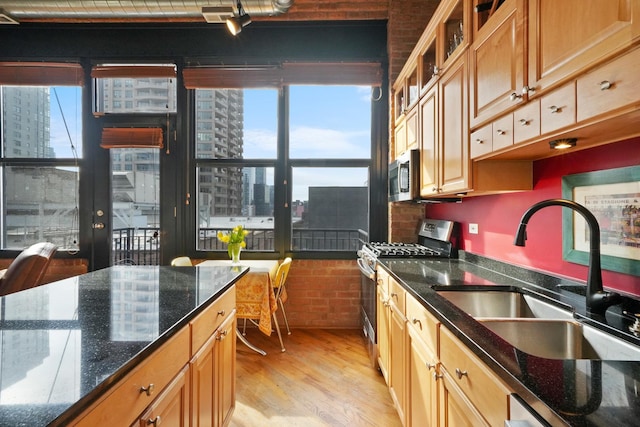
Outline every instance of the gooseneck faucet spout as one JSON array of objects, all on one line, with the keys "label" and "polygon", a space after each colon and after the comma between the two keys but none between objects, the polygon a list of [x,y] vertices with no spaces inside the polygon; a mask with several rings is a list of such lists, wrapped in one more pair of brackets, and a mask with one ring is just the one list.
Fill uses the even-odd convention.
[{"label": "gooseneck faucet spout", "polygon": [[526,234],[526,227],[528,222],[535,212],[543,208],[550,206],[560,206],[569,208],[581,214],[584,218],[589,228],[590,236],[590,246],[588,266],[588,272],[586,296],[586,305],[588,310],[592,313],[599,314],[603,316],[609,306],[619,303],[620,299],[620,295],[604,291],[602,279],[600,255],[600,229],[596,218],[587,208],[573,201],[564,199],[549,199],[537,203],[531,206],[522,216],[514,241],[514,245],[519,246],[525,246]]}]

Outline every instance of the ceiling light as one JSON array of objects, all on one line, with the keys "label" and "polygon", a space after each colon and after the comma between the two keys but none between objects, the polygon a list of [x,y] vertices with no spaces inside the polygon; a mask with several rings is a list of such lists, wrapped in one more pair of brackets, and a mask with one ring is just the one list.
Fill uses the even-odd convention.
[{"label": "ceiling light", "polygon": [[251,17],[247,14],[245,12],[240,1],[239,0],[237,4],[238,12],[238,17],[232,17],[226,20],[227,26],[231,34],[235,36],[241,32],[243,27],[244,27],[251,23]]},{"label": "ceiling light", "polygon": [[577,142],[577,138],[565,138],[567,139],[562,139],[554,140],[549,142],[551,149],[555,149],[560,150],[571,148],[576,146]]}]

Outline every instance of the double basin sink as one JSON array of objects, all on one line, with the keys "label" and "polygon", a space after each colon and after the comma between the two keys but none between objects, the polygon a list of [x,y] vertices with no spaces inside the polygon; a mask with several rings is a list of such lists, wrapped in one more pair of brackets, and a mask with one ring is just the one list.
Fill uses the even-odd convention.
[{"label": "double basin sink", "polygon": [[531,355],[548,359],[575,359],[640,361],[640,347],[636,346],[596,328],[576,321],[569,306],[563,307],[546,301],[539,297],[515,291],[497,290],[436,290],[438,294],[474,318],[497,335],[517,349]]}]

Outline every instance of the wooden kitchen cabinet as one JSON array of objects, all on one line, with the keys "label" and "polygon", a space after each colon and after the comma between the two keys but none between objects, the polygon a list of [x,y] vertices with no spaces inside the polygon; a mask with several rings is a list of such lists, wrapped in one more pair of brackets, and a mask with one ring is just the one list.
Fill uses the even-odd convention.
[{"label": "wooden kitchen cabinet", "polygon": [[468,124],[466,111],[467,101],[467,85],[466,56],[462,55],[440,78],[437,85],[427,92],[420,101],[421,137],[420,149],[421,153],[421,196],[426,197],[437,195],[448,195],[467,190],[469,186],[469,167]]},{"label": "wooden kitchen cabinet", "polygon": [[390,323],[389,346],[389,390],[393,401],[402,422],[406,424],[405,415],[406,417],[406,354],[407,344],[405,308],[405,296],[406,292],[393,278],[389,278],[389,317]]},{"label": "wooden kitchen cabinet", "polygon": [[161,347],[137,366],[109,392],[103,396],[70,425],[74,426],[146,426],[150,425],[193,426],[227,426],[235,406],[235,286],[233,286],[164,343]]},{"label": "wooden kitchen cabinet", "polygon": [[438,386],[437,382],[438,362],[437,355],[439,322],[413,297],[407,294],[406,301],[407,327],[407,344],[408,358],[407,371],[408,389],[406,419],[406,427],[435,427],[438,422]]},{"label": "wooden kitchen cabinet", "polygon": [[377,284],[376,288],[377,296],[377,318],[376,322],[377,332],[378,364],[380,370],[387,384],[389,384],[390,376],[389,378],[390,340],[390,317],[388,288],[389,278],[388,274],[382,269],[378,267],[377,272]]},{"label": "wooden kitchen cabinet", "polygon": [[213,426],[223,426],[227,425],[235,407],[235,399],[231,398],[235,395],[235,337],[236,325],[235,310],[232,310],[225,319],[193,358],[190,363],[193,402],[192,403],[192,420],[191,425],[195,427]]},{"label": "wooden kitchen cabinet", "polygon": [[528,0],[528,71],[527,84],[534,89],[536,94],[541,94],[614,56],[619,54],[634,43],[640,35],[640,2],[624,0],[564,0],[560,2],[556,0]]},{"label": "wooden kitchen cabinet", "polygon": [[458,59],[439,80],[439,139],[439,181],[436,193],[446,195],[469,190],[469,137],[467,109],[468,105],[467,92],[467,66],[466,55],[461,55]]},{"label": "wooden kitchen cabinet", "polygon": [[[439,427],[492,427],[468,398],[448,372],[444,371],[438,378],[439,386]],[[504,421],[500,424],[495,424],[500,426],[504,425]]]},{"label": "wooden kitchen cabinet", "polygon": [[[440,328],[440,352],[439,356],[442,369],[442,397],[440,410],[445,421],[441,426],[474,425],[485,425],[496,426],[504,424],[504,420],[509,419],[509,396],[512,392],[491,371],[487,366],[474,355],[446,328]],[[473,413],[478,413],[485,422],[479,424],[473,423],[469,424],[465,423],[460,424],[457,420],[473,415],[477,418]]]},{"label": "wooden kitchen cabinet", "polygon": [[485,25],[477,31],[469,53],[470,76],[469,115],[470,127],[475,128],[493,119],[504,112],[514,108],[527,99],[521,92],[525,84],[525,28],[524,23],[525,17],[524,0],[507,0],[497,9]]},{"label": "wooden kitchen cabinet", "polygon": [[174,379],[162,392],[154,401],[147,410],[133,426],[145,427],[165,425],[179,427],[188,427],[191,425],[189,421],[189,398],[190,394],[189,381],[189,373],[188,366],[185,366]]}]

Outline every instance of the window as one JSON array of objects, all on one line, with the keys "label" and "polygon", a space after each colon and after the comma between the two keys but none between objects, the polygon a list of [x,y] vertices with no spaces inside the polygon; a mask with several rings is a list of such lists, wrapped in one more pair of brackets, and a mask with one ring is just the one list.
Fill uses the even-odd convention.
[{"label": "window", "polygon": [[1,138],[2,150],[1,164],[2,194],[2,248],[18,250],[40,241],[49,241],[57,245],[60,250],[76,250],[78,239],[78,157],[81,153],[82,139],[82,90],[80,86],[7,86],[0,86],[0,101],[4,120]]},{"label": "window", "polygon": [[[280,89],[195,89],[196,120],[194,132],[197,193],[197,250],[225,251],[227,246],[217,240],[217,231],[227,231],[240,223],[250,232],[246,239],[248,251],[259,252],[317,252],[340,251],[355,253],[362,232],[368,232],[371,155],[371,88],[351,85],[335,86],[310,86],[296,85]],[[289,123],[287,131],[278,130]]]}]

